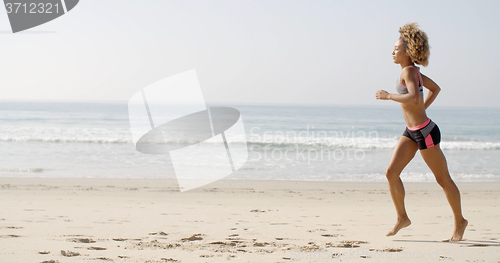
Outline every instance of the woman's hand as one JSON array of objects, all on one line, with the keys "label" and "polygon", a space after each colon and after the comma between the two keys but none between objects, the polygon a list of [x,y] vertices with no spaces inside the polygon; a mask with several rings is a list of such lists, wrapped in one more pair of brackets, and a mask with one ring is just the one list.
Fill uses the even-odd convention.
[{"label": "woman's hand", "polygon": [[378,90],[376,93],[376,99],[384,100],[388,100],[389,98],[389,93],[387,91],[383,90]]}]

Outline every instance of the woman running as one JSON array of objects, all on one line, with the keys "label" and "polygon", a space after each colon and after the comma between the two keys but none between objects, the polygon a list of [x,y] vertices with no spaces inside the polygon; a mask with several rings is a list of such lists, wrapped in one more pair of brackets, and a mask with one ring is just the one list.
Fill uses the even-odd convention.
[{"label": "woman running", "polygon": [[[376,98],[383,100],[392,100],[400,103],[407,127],[396,146],[386,173],[392,198],[397,212],[397,221],[394,227],[386,236],[393,236],[402,228],[409,226],[411,222],[406,212],[404,203],[405,191],[400,175],[405,166],[412,160],[417,150],[419,150],[424,160],[433,173],[437,182],[443,189],[454,215],[454,229],[450,241],[455,242],[461,241],[468,222],[462,215],[460,195],[459,190],[450,176],[445,157],[440,148],[440,132],[438,126],[428,118],[425,111],[435,99],[440,91],[440,87],[428,77],[420,73],[420,68],[414,65],[418,64],[427,67],[430,54],[427,35],[419,29],[417,23],[410,23],[399,29],[400,36],[392,52],[393,62],[401,65],[402,73],[396,84],[397,95],[383,90],[376,91]],[[429,90],[425,99],[423,95],[423,86]]]}]

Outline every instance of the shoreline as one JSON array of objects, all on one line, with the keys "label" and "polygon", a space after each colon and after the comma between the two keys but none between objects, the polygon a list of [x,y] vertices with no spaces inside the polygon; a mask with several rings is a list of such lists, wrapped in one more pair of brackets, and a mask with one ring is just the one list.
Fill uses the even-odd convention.
[{"label": "shoreline", "polygon": [[[0,176],[0,183],[5,182],[21,180],[38,181],[45,181],[45,183],[58,180],[65,181],[77,181],[81,180],[86,181],[86,180],[90,181],[95,180],[96,182],[91,183],[110,181],[110,182],[115,181],[117,182],[122,181],[135,181],[139,182],[144,181],[164,181],[169,184],[176,184],[177,179],[175,178],[138,177],[37,177],[21,176],[17,177],[8,175],[10,176]],[[203,187],[207,187],[220,181],[225,182],[239,181],[243,183],[260,182],[268,182],[272,183],[287,182],[319,183],[322,184],[387,184],[387,181],[335,181],[313,180],[291,179],[268,179],[224,178],[216,181]],[[500,181],[463,181],[453,180],[458,184],[475,184],[487,186],[491,184],[500,184]],[[422,181],[418,182],[414,181],[405,181],[404,176],[402,179],[404,184],[437,184],[437,181]],[[28,174],[27,172],[23,174]]]}]

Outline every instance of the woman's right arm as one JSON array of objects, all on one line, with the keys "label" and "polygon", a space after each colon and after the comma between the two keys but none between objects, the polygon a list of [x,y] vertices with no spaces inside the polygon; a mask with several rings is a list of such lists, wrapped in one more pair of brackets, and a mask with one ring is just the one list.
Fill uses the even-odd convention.
[{"label": "woman's right arm", "polygon": [[441,89],[435,82],[426,76],[422,74],[421,74],[423,82],[423,86],[429,90],[425,99],[424,102],[425,109],[426,109],[430,106],[437,96]]}]

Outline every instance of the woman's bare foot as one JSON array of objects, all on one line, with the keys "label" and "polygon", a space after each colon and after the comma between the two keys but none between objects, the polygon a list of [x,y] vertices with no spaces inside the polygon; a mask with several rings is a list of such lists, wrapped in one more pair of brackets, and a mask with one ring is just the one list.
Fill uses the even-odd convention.
[{"label": "woman's bare foot", "polygon": [[464,219],[463,220],[460,224],[456,224],[455,227],[453,234],[450,240],[452,242],[457,242],[461,240],[462,240],[464,232],[468,224],[468,220]]},{"label": "woman's bare foot", "polygon": [[406,218],[402,219],[398,219],[398,220],[394,228],[390,232],[385,235],[387,236],[393,236],[397,234],[399,230],[408,226],[412,223],[411,222],[409,218]]}]

